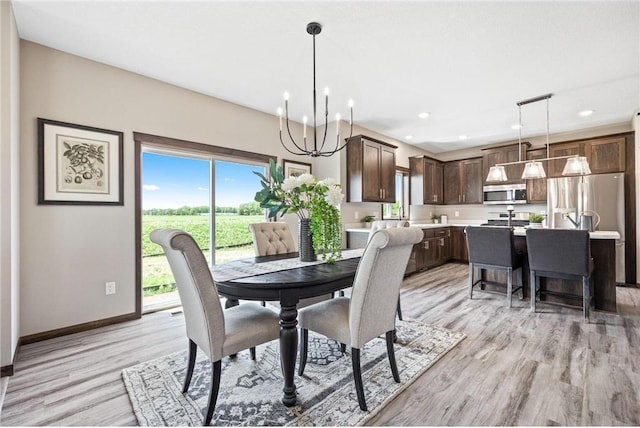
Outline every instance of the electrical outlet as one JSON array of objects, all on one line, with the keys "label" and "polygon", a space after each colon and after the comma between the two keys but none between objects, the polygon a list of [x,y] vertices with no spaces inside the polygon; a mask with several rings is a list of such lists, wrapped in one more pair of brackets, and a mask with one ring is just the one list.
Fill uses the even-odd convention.
[{"label": "electrical outlet", "polygon": [[116,283],[114,282],[106,282],[105,285],[105,294],[107,295],[111,295],[116,293]]},{"label": "electrical outlet", "polygon": [[455,211],[454,215],[456,216],[454,217],[459,217],[459,213],[460,215],[459,211]]},{"label": "electrical outlet", "polygon": [[355,211],[354,216],[355,219],[359,219],[360,218],[359,213],[358,211]]}]

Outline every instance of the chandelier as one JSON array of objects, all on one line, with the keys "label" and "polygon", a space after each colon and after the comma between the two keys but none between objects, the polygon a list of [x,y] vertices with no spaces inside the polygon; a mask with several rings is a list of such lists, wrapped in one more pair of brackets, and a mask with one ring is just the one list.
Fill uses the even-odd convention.
[{"label": "chandelier", "polygon": [[[491,167],[486,179],[487,182],[500,182],[509,181],[504,166],[525,163],[521,179],[535,179],[546,178],[546,173],[542,162],[559,159],[567,159],[565,166],[562,173],[563,176],[584,175],[589,175],[591,172],[588,162],[585,156],[574,155],[554,157],[549,157],[549,100],[553,95],[552,93],[517,102],[519,113],[519,123],[518,152],[519,160],[514,162],[499,163]],[[521,154],[522,126],[522,106],[528,104],[538,102],[546,99],[546,144],[547,158],[531,161],[524,161],[520,160]]]},{"label": "chandelier", "polygon": [[[283,140],[283,110],[280,106],[277,111],[279,118],[279,131],[280,141],[283,147],[290,153],[296,155],[304,155],[312,157],[328,157],[341,150],[346,146],[347,142],[340,145],[340,115],[338,112],[335,117],[336,123],[336,139],[335,146],[330,145],[331,149],[325,150],[325,144],[327,139],[328,109],[329,87],[324,88],[325,111],[324,131],[321,143],[318,142],[317,127],[316,64],[316,58],[315,41],[316,35],[320,34],[322,27],[318,22],[312,22],[307,25],[307,33],[313,36],[313,140],[313,144],[308,143],[307,134],[307,124],[308,120],[307,116],[303,116],[303,135],[301,144],[294,139],[291,133],[289,125],[289,110],[288,106],[289,98],[289,93],[285,90],[284,95],[285,106],[284,111],[286,129],[289,139],[295,148],[289,148]],[[349,100],[348,103],[350,117],[349,122],[350,131],[348,139],[352,136],[353,128],[353,100]]]}]

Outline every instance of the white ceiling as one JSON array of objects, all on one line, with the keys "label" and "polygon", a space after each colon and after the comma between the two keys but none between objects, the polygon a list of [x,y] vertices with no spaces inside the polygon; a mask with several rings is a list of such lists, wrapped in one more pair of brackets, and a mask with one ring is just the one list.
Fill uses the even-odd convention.
[{"label": "white ceiling", "polygon": [[[312,38],[305,32],[307,22],[316,21],[324,26],[317,38],[317,85],[320,96],[325,85],[330,87],[330,119],[339,111],[345,118],[347,99],[355,99],[354,115],[356,124],[437,153],[517,138],[518,133],[510,127],[518,122],[517,101],[554,92],[550,105],[550,133],[630,121],[634,111],[640,107],[640,1],[549,2],[328,2],[96,1],[76,2],[12,1],[21,38],[167,82],[275,115],[285,89],[291,93],[290,114],[297,120],[312,113]],[[523,137],[545,134],[545,102],[540,102],[522,107]],[[582,118],[577,112],[587,109],[596,110],[592,116]],[[417,118],[424,111],[432,113],[428,119]]]}]

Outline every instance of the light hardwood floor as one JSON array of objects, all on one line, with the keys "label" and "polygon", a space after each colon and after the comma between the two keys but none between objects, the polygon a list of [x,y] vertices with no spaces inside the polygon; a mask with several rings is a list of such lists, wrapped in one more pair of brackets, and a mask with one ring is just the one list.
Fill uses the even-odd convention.
[{"label": "light hardwood floor", "polygon": [[[438,362],[368,423],[376,425],[640,425],[640,288],[617,288],[619,315],[595,312],[591,324],[583,324],[580,310],[540,304],[538,313],[532,315],[527,302],[514,299],[514,308],[508,309],[505,296],[486,292],[475,292],[473,301],[467,298],[467,266],[457,264],[446,265],[411,277],[402,285],[403,316],[465,333],[467,338]],[[120,374],[122,368],[186,348],[182,315],[156,313],[135,321],[23,346],[16,361],[16,373],[10,380],[0,421],[1,425],[136,425],[135,419]]]}]

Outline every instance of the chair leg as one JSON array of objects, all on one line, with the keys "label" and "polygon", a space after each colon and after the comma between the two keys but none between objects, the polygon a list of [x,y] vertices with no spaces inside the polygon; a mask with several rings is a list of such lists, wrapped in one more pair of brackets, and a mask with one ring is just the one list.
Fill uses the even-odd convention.
[{"label": "chair leg", "polygon": [[508,307],[511,308],[512,306],[513,280],[513,272],[512,268],[508,268],[507,271],[507,287],[508,303]]},{"label": "chair leg", "polygon": [[521,266],[517,271],[518,286],[520,287],[519,295],[519,299],[522,300],[524,299],[524,293],[523,274],[523,269]]},{"label": "chair leg", "polygon": [[251,346],[250,351],[251,360],[256,360],[256,348]]},{"label": "chair leg", "polygon": [[346,350],[346,344],[342,343],[340,343],[341,350],[342,354],[345,354]]},{"label": "chair leg", "polygon": [[472,299],[473,291],[474,271],[473,263],[469,263],[469,282],[468,293],[469,299]]},{"label": "chair leg", "polygon": [[266,302],[265,301],[261,301],[261,305],[262,307],[266,307]]},{"label": "chair leg", "polygon": [[583,277],[582,281],[583,285],[583,306],[584,322],[589,324],[590,320],[590,302],[591,298],[590,293],[590,281],[588,277]]},{"label": "chair leg", "polygon": [[184,394],[187,392],[192,378],[197,352],[197,345],[190,338],[189,340],[188,363],[187,368],[187,372],[184,380],[182,392]]},{"label": "chair leg", "polygon": [[398,319],[402,321],[403,319],[401,308],[400,295],[398,298],[397,309],[397,313]]},{"label": "chair leg", "polygon": [[221,373],[221,360],[212,363],[212,374],[211,389],[209,395],[208,405],[206,411],[204,421],[204,426],[208,426],[210,424],[213,414],[217,400],[219,390]]},{"label": "chair leg", "polygon": [[301,329],[301,335],[299,347],[300,358],[299,367],[298,373],[302,377],[307,360],[308,344],[308,329]]},{"label": "chair leg", "polygon": [[339,297],[344,297],[345,295],[344,290],[340,290],[339,293]]},{"label": "chair leg", "polygon": [[534,270],[530,270],[530,275],[531,307],[531,311],[535,313],[536,311],[536,277],[535,272]]},{"label": "chair leg", "polygon": [[393,377],[395,382],[400,383],[400,379],[396,363],[393,342],[394,330],[386,332],[386,336],[387,352],[390,364]]},{"label": "chair leg", "polygon": [[356,391],[360,409],[364,411],[368,411],[365,399],[364,394],[361,371],[360,360],[360,349],[352,348],[351,352],[353,373],[355,384]]}]

